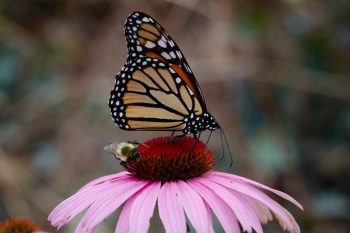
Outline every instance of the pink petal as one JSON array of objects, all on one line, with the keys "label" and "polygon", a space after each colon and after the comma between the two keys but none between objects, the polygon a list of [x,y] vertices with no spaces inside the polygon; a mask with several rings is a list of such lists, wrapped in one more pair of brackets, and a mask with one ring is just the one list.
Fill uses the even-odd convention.
[{"label": "pink petal", "polygon": [[244,196],[237,192],[231,191],[231,194],[235,196],[243,205],[244,206],[246,211],[249,216],[251,223],[252,226],[256,233],[263,233],[263,231],[261,223],[260,223],[258,214],[255,211],[254,207],[246,200]]},{"label": "pink petal", "polygon": [[126,233],[130,232],[129,227],[129,223],[131,208],[137,196],[140,191],[136,193],[132,196],[132,197],[128,199],[126,203],[125,203],[121,212],[118,218],[117,224],[116,226],[115,233]]},{"label": "pink petal", "polygon": [[281,197],[291,202],[302,210],[304,210],[301,204],[298,202],[293,198],[287,194],[278,190],[276,190],[264,185],[252,180],[246,178],[231,174],[227,173],[219,172],[212,172],[208,174],[211,174],[228,178],[233,179],[238,181],[242,181],[244,183],[248,183],[259,188],[264,189],[268,191],[272,192]]},{"label": "pink petal", "polygon": [[80,190],[85,188],[88,187],[98,185],[107,182],[114,182],[114,180],[121,178],[130,178],[132,176],[130,172],[123,171],[115,174],[107,175],[96,179],[90,182],[83,186]]},{"label": "pink petal", "polygon": [[250,202],[252,206],[255,210],[259,217],[261,223],[262,222],[264,224],[268,223],[268,222],[273,220],[273,217],[271,212],[269,208],[265,205],[256,200],[255,199],[248,196],[244,197]]},{"label": "pink petal", "polygon": [[300,233],[300,228],[299,226],[292,215],[289,211],[282,207],[280,207],[284,210],[288,217],[289,221],[285,221],[277,215],[276,216],[277,219],[279,223],[282,227],[283,230],[288,230],[289,232],[296,233]]},{"label": "pink petal", "polygon": [[204,203],[200,196],[185,182],[183,181],[178,181],[175,183],[177,187],[179,199],[186,213],[186,214],[196,231],[197,232],[203,232],[205,233],[210,231],[209,222],[208,216],[206,212],[206,208]]},{"label": "pink petal", "polygon": [[191,182],[188,182],[195,191],[199,194],[200,194],[205,201],[210,207],[212,209],[214,213],[217,217],[226,233],[239,233],[241,232],[238,224],[237,219],[232,211],[224,201],[210,189],[203,185],[201,183],[196,180],[192,180]]},{"label": "pink petal", "polygon": [[262,192],[260,190],[241,181],[237,181],[231,178],[219,176],[211,175],[213,176],[208,176],[209,179],[226,187],[230,188],[230,189],[244,194],[259,201],[264,204],[274,212],[279,221],[283,228],[286,228],[291,231],[300,232],[299,227],[292,215],[285,209],[275,201]]},{"label": "pink petal", "polygon": [[83,218],[80,222],[75,232],[92,232],[96,226],[98,224],[114,211],[131,196],[149,183],[146,181],[129,181],[119,180],[113,183],[113,187],[109,190],[105,190],[105,193],[101,193],[101,196],[92,204],[87,212]]},{"label": "pink petal", "polygon": [[243,229],[244,230],[248,232],[252,232],[252,226],[255,230],[259,230],[259,224],[261,228],[261,226],[258,220],[256,215],[252,214],[251,213],[247,208],[248,208],[240,199],[239,197],[231,192],[230,193],[227,189],[220,185],[206,178],[202,178],[197,180],[203,185],[210,189],[218,195],[232,210],[241,224]]},{"label": "pink petal", "polygon": [[177,193],[176,186],[173,182],[167,182],[163,184],[163,185],[160,191],[158,199],[158,206],[160,218],[164,226],[166,233],[187,233],[186,225],[186,221],[184,211],[178,199]]},{"label": "pink petal", "polygon": [[213,226],[213,222],[212,217],[211,210],[208,204],[204,201],[204,203],[205,207],[208,220],[209,233],[215,233]]},{"label": "pink petal", "polygon": [[75,194],[59,204],[50,214],[48,218],[52,225],[59,228],[65,224],[86,208],[92,204],[95,200],[97,195],[105,188],[111,185],[109,184],[103,184],[103,185],[88,187],[84,189],[79,191]]},{"label": "pink petal", "polygon": [[[104,192],[114,186],[114,184],[111,184],[109,179],[119,177],[117,178],[121,180],[126,179],[131,180],[130,176],[123,176],[119,173],[117,174],[103,177],[98,179],[100,183],[99,185],[90,185],[92,186],[85,185],[83,189],[81,189],[76,193],[70,197],[59,204],[50,214],[48,218],[52,225],[59,228],[65,224],[86,208],[92,204],[95,200],[99,193]],[[90,184],[94,184],[91,181]]]},{"label": "pink petal", "polygon": [[137,233],[147,233],[150,223],[150,218],[152,217],[158,196],[160,190],[161,184],[160,182],[154,182],[147,187],[138,194],[131,208],[129,220],[129,226],[130,232]]}]

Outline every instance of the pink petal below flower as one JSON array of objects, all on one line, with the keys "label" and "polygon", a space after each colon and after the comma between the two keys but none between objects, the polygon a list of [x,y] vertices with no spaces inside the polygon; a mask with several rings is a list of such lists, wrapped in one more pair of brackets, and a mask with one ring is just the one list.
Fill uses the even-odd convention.
[{"label": "pink petal below flower", "polygon": [[[237,203],[241,202],[245,206],[248,208],[249,212],[255,212],[263,223],[265,223],[272,218],[271,214],[268,209],[270,209],[275,214],[283,229],[292,232],[300,232],[299,227],[292,215],[275,201],[257,188],[261,188],[272,192],[292,202],[302,209],[301,205],[288,195],[280,191],[272,189],[256,182],[245,178],[224,173],[216,172],[212,172],[206,176],[200,179],[201,182],[213,188],[213,191],[217,191],[221,187],[227,190],[240,199]],[[240,214],[244,214],[244,212],[239,213],[234,212],[241,223],[243,228],[249,232],[249,223],[245,222],[246,217],[243,221],[239,216]],[[257,232],[259,231],[252,225]],[[216,183],[216,185],[211,183],[210,182]],[[220,192],[225,193],[225,190]],[[221,198],[225,198],[222,195]]]},{"label": "pink petal below flower", "polygon": [[132,195],[147,185],[148,181],[141,181],[130,176],[126,173],[123,176],[117,174],[114,176],[106,176],[98,179],[98,182],[91,182],[87,185],[86,185],[75,194],[58,205],[51,213],[48,218],[52,225],[55,226],[60,227],[86,208],[91,206],[79,224],[75,232],[82,232],[86,233],[93,232],[96,226],[115,210]]},{"label": "pink petal below flower", "polygon": [[106,218],[113,212],[122,204],[135,193],[144,187],[149,182],[141,181],[126,180],[124,181],[119,181],[118,183],[114,183],[110,188],[105,190],[104,193],[100,193],[100,195],[90,207],[87,212],[83,218],[80,222],[75,232],[77,233],[84,232],[93,232],[96,226]]},{"label": "pink petal below flower", "polygon": [[257,182],[243,177],[227,173],[219,172],[211,172],[211,174],[213,174],[224,177],[233,179],[239,181],[243,181],[241,182],[246,183],[271,192],[291,202],[295,205],[302,210],[304,210],[301,204],[298,202],[293,198],[287,194],[278,190],[273,189],[269,187]]},{"label": "pink petal below flower", "polygon": [[209,219],[208,220],[208,215],[205,204],[202,199],[192,187],[187,183],[183,181],[178,181],[174,184],[176,184],[178,192],[179,200],[183,207],[185,211],[188,218],[197,232],[203,233],[212,232],[212,226]]},{"label": "pink petal below flower", "polygon": [[59,204],[50,214],[48,218],[52,225],[59,228],[61,227],[89,206],[95,201],[97,195],[101,192],[103,192],[109,188],[111,180],[116,182],[132,178],[130,175],[124,173],[112,174],[114,175],[105,176],[93,181],[81,188],[78,192]]},{"label": "pink petal below flower", "polygon": [[118,219],[115,231],[115,233],[126,233],[130,232],[129,229],[129,223],[131,208],[134,202],[136,197],[137,197],[137,193],[136,193],[125,203],[121,212]]},{"label": "pink petal below flower", "polygon": [[241,224],[244,231],[251,232],[254,228],[256,232],[260,233],[262,232],[261,225],[257,216],[254,212],[250,211],[249,206],[243,201],[241,197],[230,192],[226,188],[215,183],[208,179],[203,178],[198,180],[200,183],[208,188],[222,199],[231,209]]},{"label": "pink petal below flower", "polygon": [[159,215],[164,226],[166,233],[186,233],[186,221],[184,211],[179,201],[177,193],[177,188],[175,182],[168,182],[163,184],[162,188],[161,188],[158,200]]},{"label": "pink petal below flower", "polygon": [[148,231],[150,224],[150,218],[152,217],[158,196],[160,190],[161,184],[160,182],[154,182],[147,187],[138,194],[133,203],[131,207],[129,221],[129,226],[130,232],[137,233],[145,233]]},{"label": "pink petal below flower", "polygon": [[240,230],[237,219],[233,212],[227,204],[214,192],[210,189],[203,185],[195,179],[193,181],[189,182],[190,186],[202,197],[213,211],[214,213],[217,217],[226,233],[240,233]]},{"label": "pink petal below flower", "polygon": [[148,231],[156,203],[158,198],[159,215],[167,233],[186,233],[186,215],[196,231],[200,233],[214,233],[211,211],[215,214],[227,233],[240,233],[239,222],[244,232],[252,232],[263,233],[261,223],[266,223],[272,219],[273,212],[283,228],[291,232],[299,233],[300,229],[293,217],[288,211],[264,193],[261,189],[272,192],[290,201],[302,209],[301,205],[292,198],[286,194],[245,178],[220,172],[211,172],[204,176],[186,181],[167,182],[163,183],[147,181],[138,179],[126,172],[116,174],[102,177],[87,184],[76,193],[57,206],[48,217],[52,225],[60,228],[78,214],[88,207],[88,210],[76,229],[76,233],[90,233],[94,231],[97,225],[125,202],[124,206],[119,217],[115,231],[117,233],[144,233]]}]

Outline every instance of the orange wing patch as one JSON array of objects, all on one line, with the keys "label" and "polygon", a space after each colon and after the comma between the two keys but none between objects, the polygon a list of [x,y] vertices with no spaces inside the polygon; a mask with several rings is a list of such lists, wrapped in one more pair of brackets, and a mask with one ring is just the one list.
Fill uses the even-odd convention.
[{"label": "orange wing patch", "polygon": [[160,32],[159,31],[156,27],[151,24],[148,23],[144,23],[140,25],[140,29],[141,28],[154,34],[157,36],[160,36]]},{"label": "orange wing patch", "polygon": [[142,129],[153,130],[155,131],[160,130],[160,131],[165,129],[170,130],[182,130],[185,128],[185,124],[181,123],[181,121],[167,122],[154,122],[150,121],[132,120],[128,120],[128,122],[127,122],[130,127],[134,129]]},{"label": "orange wing patch", "polygon": [[197,93],[196,90],[193,85],[191,81],[189,76],[188,76],[184,70],[177,65],[175,64],[171,64],[170,66],[171,66],[181,78],[185,83],[191,90],[192,92],[196,94],[196,96],[200,96],[200,93]]},{"label": "orange wing patch", "polygon": [[135,106],[131,105],[126,108],[126,117],[131,118],[149,118],[162,119],[175,120],[179,121],[183,120],[183,116],[173,113],[161,108],[149,107],[139,106]]}]

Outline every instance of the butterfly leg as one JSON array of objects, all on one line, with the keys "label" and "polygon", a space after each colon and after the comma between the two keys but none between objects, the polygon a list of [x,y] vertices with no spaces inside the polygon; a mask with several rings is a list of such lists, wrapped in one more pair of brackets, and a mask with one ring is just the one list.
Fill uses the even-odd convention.
[{"label": "butterfly leg", "polygon": [[128,143],[137,145],[141,145],[142,144],[136,141],[128,141]]},{"label": "butterfly leg", "polygon": [[175,135],[176,130],[175,132],[174,130],[171,135],[171,138],[174,138],[186,136],[188,134],[184,133],[179,135]]},{"label": "butterfly leg", "polygon": [[210,131],[209,137],[208,138],[205,144],[206,145],[207,145],[211,137],[213,131]]},{"label": "butterfly leg", "polygon": [[193,134],[194,138],[198,141],[200,137],[201,133],[201,131],[197,131],[197,132]]}]

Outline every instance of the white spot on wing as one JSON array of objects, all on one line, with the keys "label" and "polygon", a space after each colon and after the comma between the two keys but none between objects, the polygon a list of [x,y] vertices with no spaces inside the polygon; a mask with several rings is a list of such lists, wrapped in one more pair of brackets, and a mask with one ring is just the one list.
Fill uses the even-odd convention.
[{"label": "white spot on wing", "polygon": [[159,40],[158,43],[159,46],[165,48],[167,47],[166,43],[162,40]]},{"label": "white spot on wing", "polygon": [[171,50],[170,55],[174,60],[176,57],[176,56],[174,52],[172,51]]},{"label": "white spot on wing", "polygon": [[191,89],[187,86],[186,85],[188,92],[189,90],[190,95],[193,95],[193,93]]},{"label": "white spot on wing", "polygon": [[172,59],[171,58],[167,52],[162,52],[161,54],[164,58],[168,59]]},{"label": "white spot on wing", "polygon": [[156,46],[153,42],[149,41],[148,40],[145,44],[145,47],[150,48],[154,48]]},{"label": "white spot on wing", "polygon": [[162,41],[167,42],[167,40],[164,36],[163,34],[161,37],[161,39]]},{"label": "white spot on wing", "polygon": [[183,58],[180,51],[176,51],[176,53],[181,60]]}]

